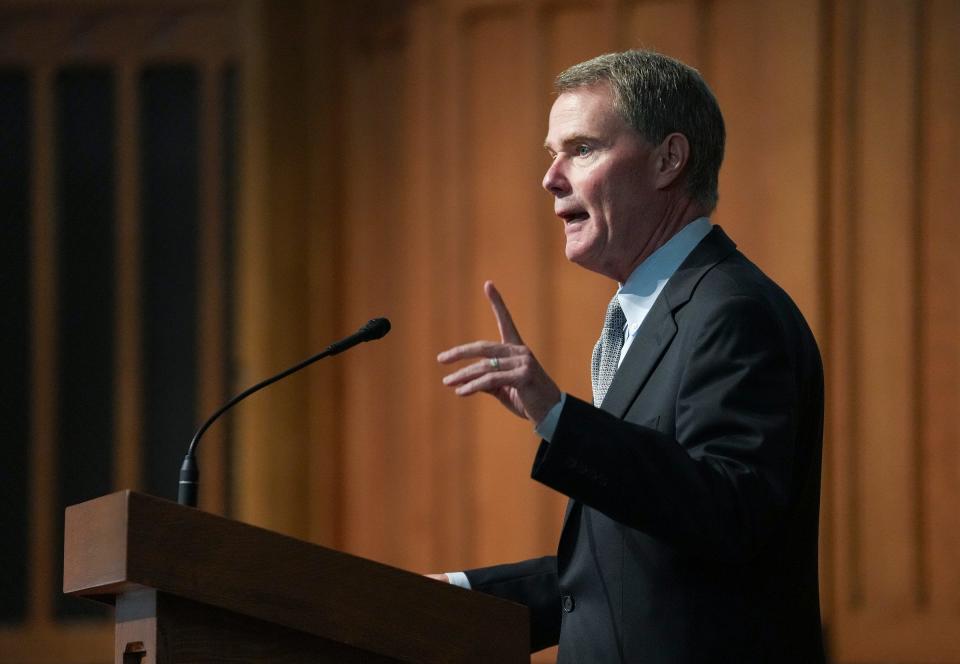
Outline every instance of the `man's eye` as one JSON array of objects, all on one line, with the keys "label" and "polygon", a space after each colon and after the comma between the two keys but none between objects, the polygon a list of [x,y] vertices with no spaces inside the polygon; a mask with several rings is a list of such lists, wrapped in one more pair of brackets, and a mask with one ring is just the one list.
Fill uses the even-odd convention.
[{"label": "man's eye", "polygon": [[581,157],[589,155],[591,151],[590,147],[585,145],[578,145],[575,150],[576,155]]}]

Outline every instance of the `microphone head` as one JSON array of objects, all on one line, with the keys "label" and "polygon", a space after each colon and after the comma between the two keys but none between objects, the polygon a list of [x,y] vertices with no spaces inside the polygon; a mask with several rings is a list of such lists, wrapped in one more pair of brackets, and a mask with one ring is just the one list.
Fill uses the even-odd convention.
[{"label": "microphone head", "polygon": [[361,334],[364,341],[370,341],[382,338],[390,331],[391,325],[388,319],[382,317],[369,320],[360,330],[358,334]]}]

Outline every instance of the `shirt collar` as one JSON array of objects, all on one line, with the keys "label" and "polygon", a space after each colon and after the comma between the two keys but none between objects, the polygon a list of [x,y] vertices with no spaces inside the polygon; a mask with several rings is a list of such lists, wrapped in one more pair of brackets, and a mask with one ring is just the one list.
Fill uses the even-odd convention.
[{"label": "shirt collar", "polygon": [[696,246],[713,229],[708,217],[700,217],[686,225],[640,264],[631,274],[618,290],[617,295],[631,333],[636,331],[669,279]]}]

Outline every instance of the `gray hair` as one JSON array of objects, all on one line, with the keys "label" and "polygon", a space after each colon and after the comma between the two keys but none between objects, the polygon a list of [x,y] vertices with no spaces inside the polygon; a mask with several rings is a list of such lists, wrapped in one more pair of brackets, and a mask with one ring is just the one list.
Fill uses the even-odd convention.
[{"label": "gray hair", "polygon": [[670,133],[679,132],[687,138],[692,148],[686,183],[691,196],[712,211],[718,201],[718,176],[724,153],[725,133],[724,121],[715,97],[698,71],[668,56],[645,50],[630,50],[620,53],[609,53],[572,66],[557,76],[554,85],[557,94],[602,83],[610,84],[614,97],[614,108],[639,134],[654,145],[659,145]]}]

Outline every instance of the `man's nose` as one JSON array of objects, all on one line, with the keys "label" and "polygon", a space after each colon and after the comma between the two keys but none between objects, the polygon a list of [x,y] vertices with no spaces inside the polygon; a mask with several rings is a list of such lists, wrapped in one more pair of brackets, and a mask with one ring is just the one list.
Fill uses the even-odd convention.
[{"label": "man's nose", "polygon": [[557,156],[553,161],[545,173],[541,184],[544,189],[555,196],[559,196],[569,192],[569,184],[563,171],[562,163],[562,158]]}]

